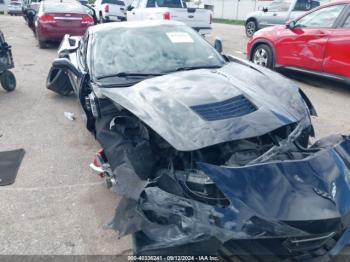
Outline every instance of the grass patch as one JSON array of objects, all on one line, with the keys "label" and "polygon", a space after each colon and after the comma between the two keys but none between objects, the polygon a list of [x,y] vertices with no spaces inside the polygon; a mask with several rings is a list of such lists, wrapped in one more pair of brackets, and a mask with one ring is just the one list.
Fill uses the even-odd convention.
[{"label": "grass patch", "polygon": [[245,23],[245,21],[239,20],[224,19],[218,18],[214,18],[213,21],[215,23],[231,24],[232,25],[244,25]]}]

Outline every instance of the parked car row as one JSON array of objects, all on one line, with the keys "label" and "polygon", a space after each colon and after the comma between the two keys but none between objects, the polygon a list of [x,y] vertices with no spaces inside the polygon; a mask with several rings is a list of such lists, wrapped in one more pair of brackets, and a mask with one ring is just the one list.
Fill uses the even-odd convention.
[{"label": "parked car row", "polygon": [[249,41],[247,45],[247,56],[253,63],[273,69],[284,69],[300,71],[315,75],[345,82],[350,84],[350,0],[344,0],[323,5],[311,11],[296,19],[292,20],[285,25],[280,25],[263,29],[255,33]]},{"label": "parked car row", "polygon": [[133,21],[152,20],[174,20],[181,21],[188,25],[203,35],[210,33],[212,20],[212,10],[192,8],[187,8],[186,3],[182,0],[145,0],[147,1],[134,0],[131,5],[126,6],[124,0],[98,0],[92,5],[74,0],[46,0],[39,3],[30,3],[30,0],[24,0],[26,1],[22,9],[25,19],[37,38],[40,49],[46,46],[46,41],[60,41],[65,34],[76,36],[83,35],[88,27],[97,23],[114,22],[129,20]]},{"label": "parked car row", "polygon": [[182,0],[134,0],[128,8],[127,13],[127,20],[130,21],[153,20],[174,20],[182,22],[191,27],[203,35],[209,34],[211,32],[212,16],[212,11],[207,9],[199,8],[188,8],[186,2]]},{"label": "parked car row", "polygon": [[174,20],[183,22],[197,31],[201,34],[207,34],[211,32],[212,14],[211,10],[200,8],[189,8],[184,0],[133,0],[130,5],[126,5],[123,0],[96,0],[96,2],[92,5],[96,12],[99,22],[102,23],[112,21],[126,21],[161,20]]},{"label": "parked car row", "polygon": [[75,0],[49,0],[38,3],[28,4],[23,10],[24,17],[29,27],[32,29],[37,40],[40,48],[45,48],[47,41],[61,41],[66,34],[77,36],[83,35],[88,27],[95,24],[97,22],[93,7],[85,6]]}]

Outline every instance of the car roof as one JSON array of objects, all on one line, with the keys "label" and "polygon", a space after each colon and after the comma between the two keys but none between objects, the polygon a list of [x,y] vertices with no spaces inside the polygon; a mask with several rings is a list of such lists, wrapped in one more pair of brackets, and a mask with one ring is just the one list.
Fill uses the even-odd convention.
[{"label": "car roof", "polygon": [[74,0],[44,0],[40,2],[44,5],[49,4],[62,4],[60,3],[65,4],[81,4],[78,1]]},{"label": "car roof", "polygon": [[118,28],[141,28],[157,26],[165,25],[176,26],[181,26],[186,25],[183,23],[178,21],[160,20],[148,20],[146,21],[131,21],[127,22],[109,23],[101,24],[89,27],[89,29],[88,29],[90,33],[94,33],[102,31],[107,31],[112,30]]},{"label": "car roof", "polygon": [[325,7],[330,6],[341,4],[350,4],[350,0],[334,0],[336,1],[331,1],[327,3],[321,5],[321,6],[314,8],[307,12],[302,14],[294,19],[292,20],[298,20],[307,15],[316,11]]},{"label": "car roof", "polygon": [[[339,4],[350,4],[350,0],[334,0],[336,1],[331,1],[322,5],[319,7],[317,8],[328,6]],[[314,10],[313,8],[312,10]]]},{"label": "car roof", "polygon": [[43,12],[54,13],[74,13],[85,14],[86,12],[81,3],[75,0],[46,0],[41,2],[41,5]]}]

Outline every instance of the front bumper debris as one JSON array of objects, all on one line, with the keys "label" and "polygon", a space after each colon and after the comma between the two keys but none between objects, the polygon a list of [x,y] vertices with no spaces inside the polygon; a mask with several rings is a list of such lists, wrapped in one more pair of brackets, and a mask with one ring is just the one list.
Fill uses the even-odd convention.
[{"label": "front bumper debris", "polygon": [[[123,235],[134,233],[135,252],[139,254],[166,254],[170,250],[181,255],[197,253],[202,256],[204,251],[211,255],[222,255],[222,252],[236,256],[275,256],[282,260],[287,258],[310,259],[316,257],[331,258],[337,255],[343,247],[350,242],[349,216],[350,206],[350,137],[332,136],[315,143],[311,148],[315,148],[315,154],[301,160],[275,161],[241,167],[229,167],[198,163],[198,167],[213,180],[229,201],[229,206],[222,207],[210,205],[182,196],[176,190],[174,184],[169,184],[169,188],[150,182],[146,185],[138,201],[124,198],[117,211],[111,226]],[[198,248],[184,248],[190,244]]]}]

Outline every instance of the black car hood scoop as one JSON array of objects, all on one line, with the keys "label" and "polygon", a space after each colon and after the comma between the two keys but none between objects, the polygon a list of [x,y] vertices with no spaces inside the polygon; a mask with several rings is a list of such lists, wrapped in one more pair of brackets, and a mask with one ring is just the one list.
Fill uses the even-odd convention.
[{"label": "black car hood scoop", "polygon": [[220,102],[218,102],[207,104],[193,106],[190,108],[194,111],[205,120],[209,121],[213,121],[226,119],[244,116],[257,110],[257,107],[253,104],[243,95],[240,95]]}]

